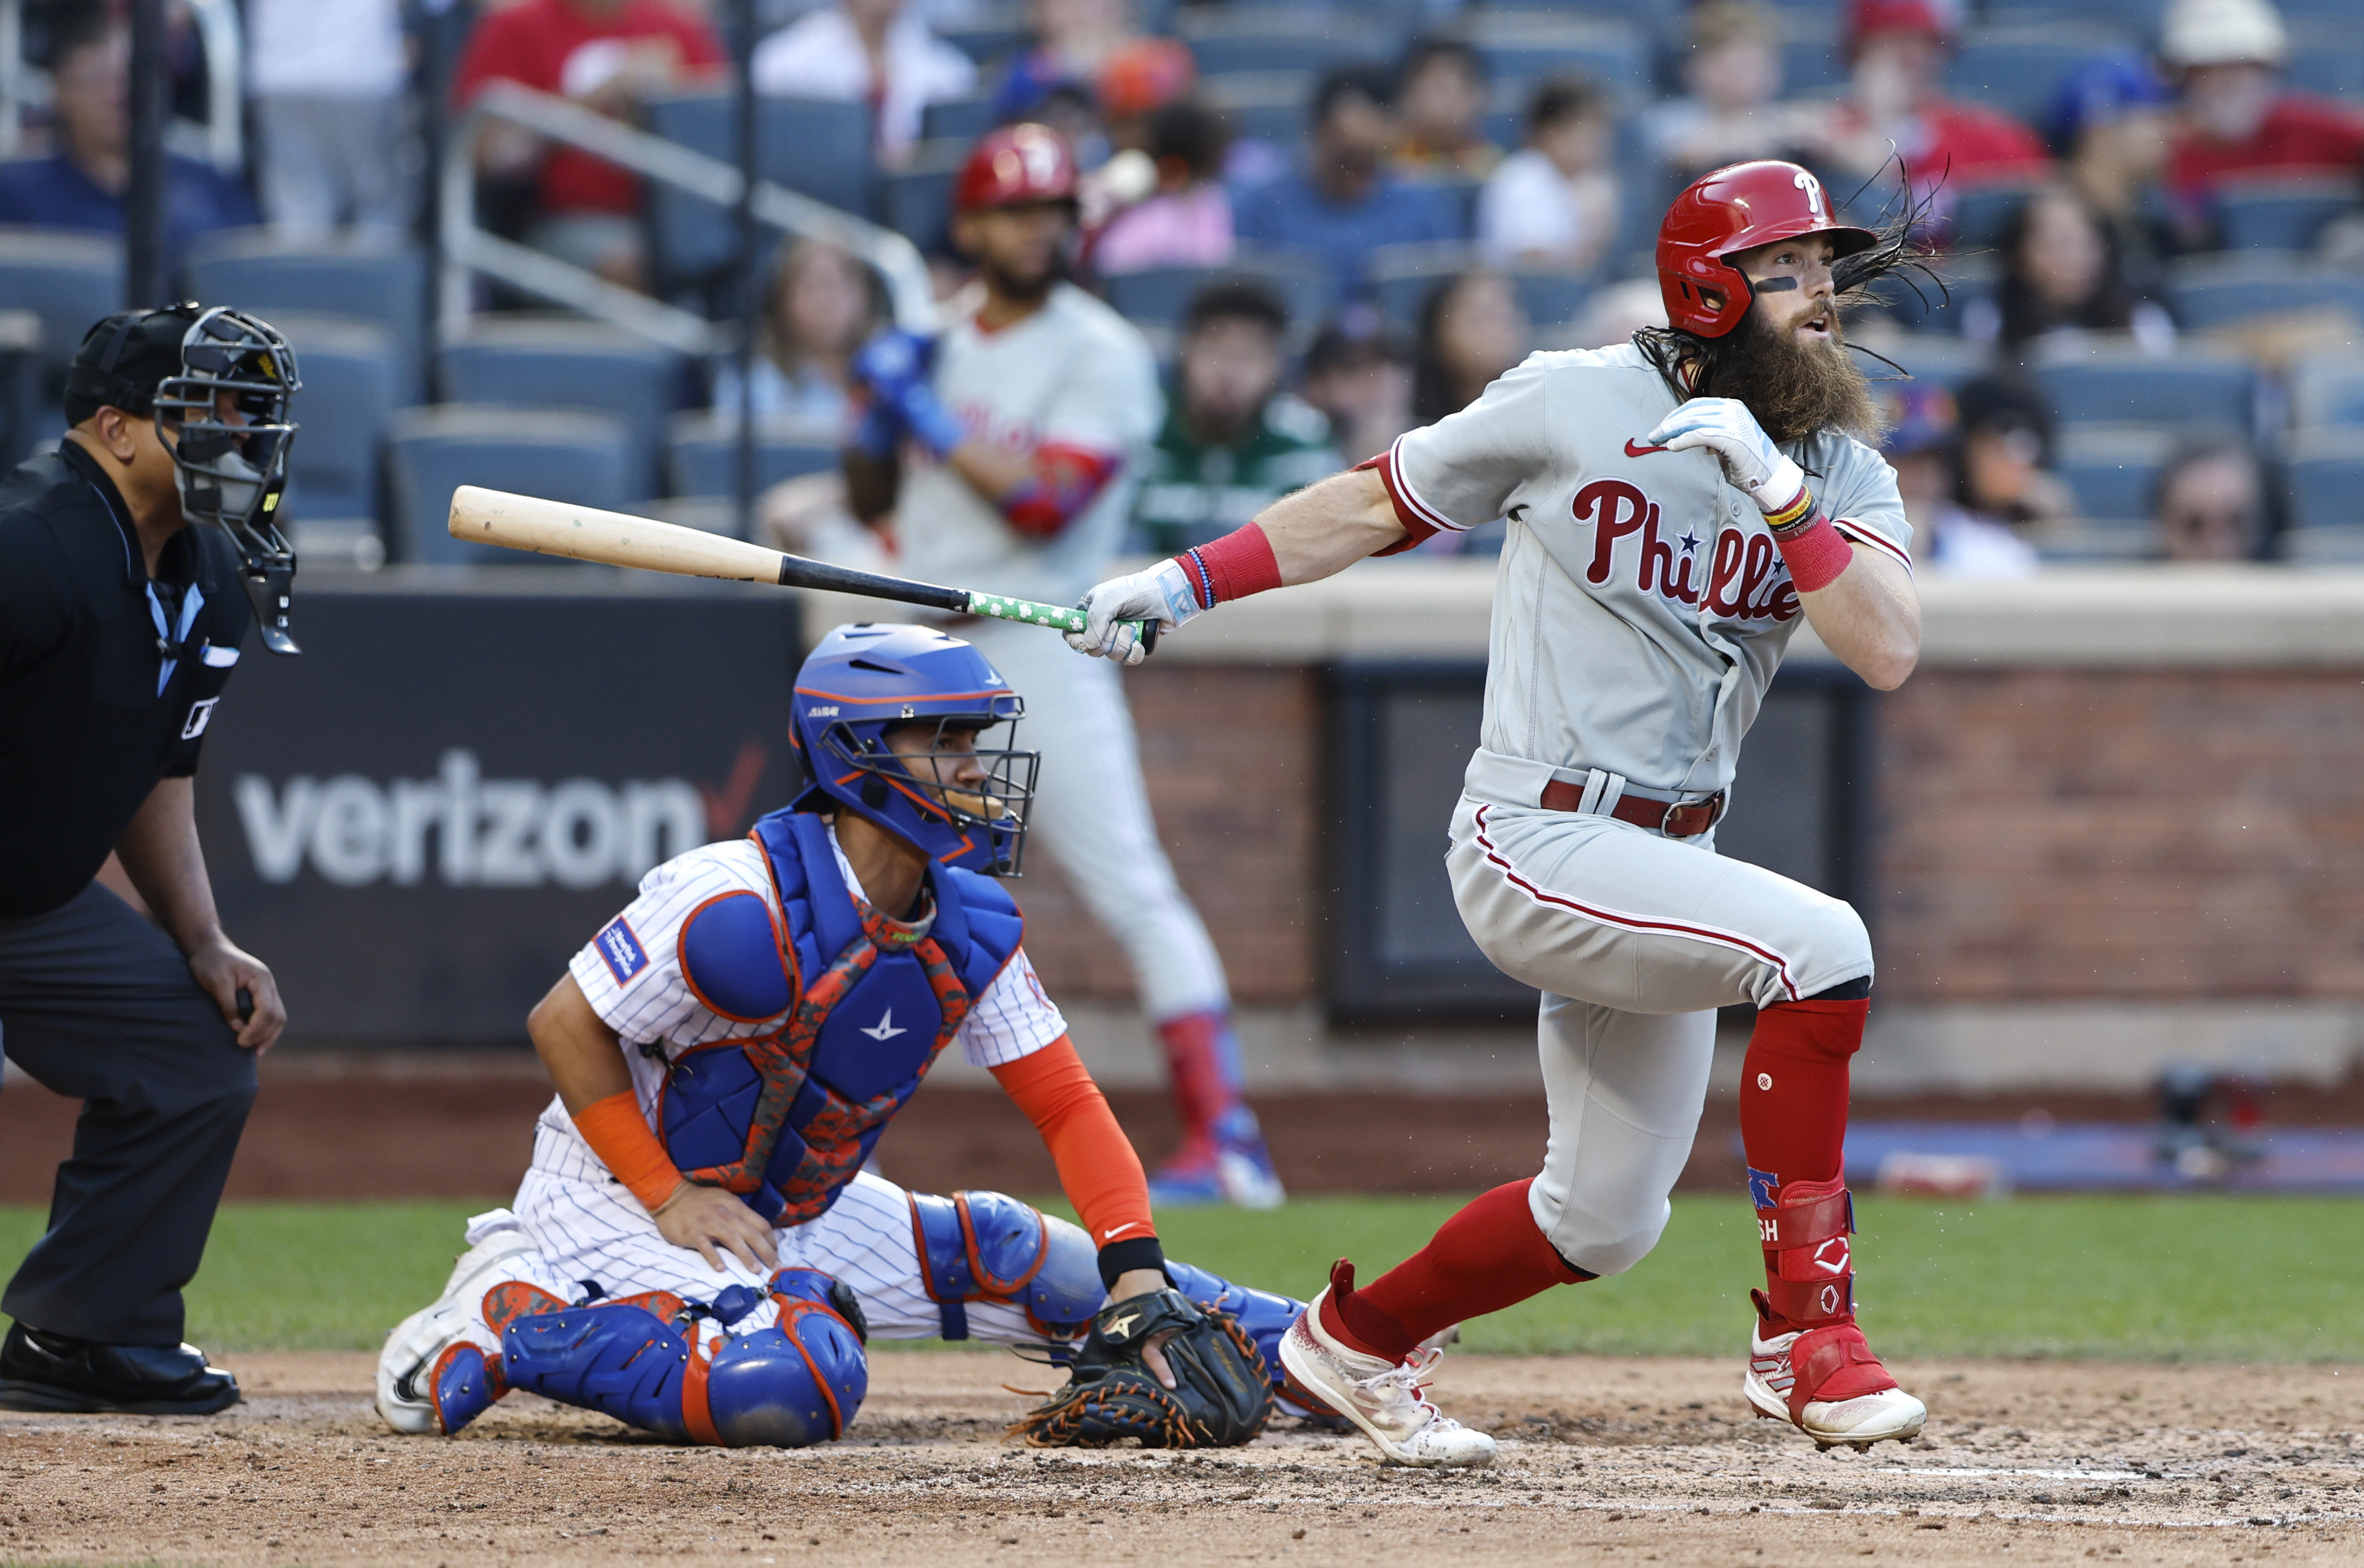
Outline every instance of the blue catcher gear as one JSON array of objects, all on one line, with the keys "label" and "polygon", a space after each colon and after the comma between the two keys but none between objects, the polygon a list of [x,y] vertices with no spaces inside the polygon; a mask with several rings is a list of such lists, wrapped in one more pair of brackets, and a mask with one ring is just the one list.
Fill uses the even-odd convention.
[{"label": "blue catcher gear", "polygon": [[[971,753],[944,745],[947,733],[979,733],[1020,718],[1024,704],[980,652],[966,643],[934,629],[908,624],[860,623],[833,629],[807,658],[795,681],[791,738],[810,781],[789,809],[796,812],[848,809],[924,850],[935,862],[999,876],[1019,874],[1040,754],[1011,749],[977,749],[987,778],[976,792],[952,789],[933,776],[965,764]],[[890,728],[932,722],[937,736],[919,774],[886,743]]]},{"label": "blue catcher gear", "polygon": [[1081,1336],[1106,1298],[1095,1247],[1081,1227],[999,1193],[961,1192],[950,1197],[909,1193],[926,1294],[938,1304],[943,1339],[953,1340],[970,1337],[965,1303],[993,1300],[1020,1307],[1031,1327],[1050,1340],[1072,1340]]},{"label": "blue catcher gear", "polygon": [[676,1441],[734,1447],[804,1447],[836,1439],[857,1413],[867,1388],[860,1309],[843,1283],[811,1270],[783,1270],[770,1282],[777,1325],[743,1335],[726,1335],[708,1353],[698,1346],[697,1322],[709,1317],[729,1326],[753,1310],[762,1298],[744,1287],[731,1287],[711,1306],[683,1303],[662,1294],[531,1315],[513,1321],[503,1332],[503,1364],[507,1384],[602,1414]]}]

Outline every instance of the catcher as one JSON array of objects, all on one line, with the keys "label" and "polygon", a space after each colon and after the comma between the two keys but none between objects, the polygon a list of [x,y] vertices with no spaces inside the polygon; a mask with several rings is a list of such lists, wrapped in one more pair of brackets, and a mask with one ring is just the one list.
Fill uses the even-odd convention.
[{"label": "catcher", "polygon": [[[1164,1258],[1142,1168],[1022,951],[1020,911],[994,878],[1019,871],[1039,756],[979,741],[1019,719],[1022,701],[976,648],[931,628],[864,623],[832,631],[797,676],[792,737],[810,783],[741,841],[703,846],[649,872],[635,900],[587,943],[528,1021],[555,1088],[514,1207],[478,1216],[442,1296],[393,1330],[377,1369],[378,1410],[398,1432],[456,1434],[511,1388],[524,1388],[681,1442],[797,1447],[841,1437],[864,1396],[868,1337],[985,1339],[1038,1350],[1075,1369],[1068,1388],[1017,1428],[1037,1444],[1101,1443],[1132,1436],[1157,1447],[1242,1443],[1262,1429],[1281,1388],[1277,1343],[1303,1305]],[[862,1169],[890,1119],[952,1043],[990,1072],[1041,1131],[1082,1228],[998,1193],[910,1194]]]}]

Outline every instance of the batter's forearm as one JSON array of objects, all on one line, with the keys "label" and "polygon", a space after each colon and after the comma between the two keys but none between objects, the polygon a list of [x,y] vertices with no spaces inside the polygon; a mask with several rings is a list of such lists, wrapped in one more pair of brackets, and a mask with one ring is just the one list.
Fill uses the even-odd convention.
[{"label": "batter's forearm", "polygon": [[1269,541],[1284,587],[1320,580],[1404,540],[1407,533],[1376,470],[1359,469],[1344,472],[1279,499],[1257,516],[1255,522]]},{"label": "batter's forearm", "polygon": [[1920,644],[1920,609],[1909,575],[1896,564],[1858,546],[1845,570],[1825,588],[1799,595],[1808,622],[1833,654],[1876,689],[1895,689],[1916,666]]},{"label": "batter's forearm", "polygon": [[161,779],[116,844],[117,852],[124,869],[159,923],[185,954],[222,935],[194,819],[194,786],[190,777]]}]

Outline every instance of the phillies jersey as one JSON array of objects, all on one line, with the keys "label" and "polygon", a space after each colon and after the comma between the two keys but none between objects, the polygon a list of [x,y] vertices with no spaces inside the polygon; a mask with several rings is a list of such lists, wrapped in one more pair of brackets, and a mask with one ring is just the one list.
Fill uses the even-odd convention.
[{"label": "phillies jersey", "polygon": [[1143,461],[1162,420],[1163,404],[1153,354],[1142,334],[1109,307],[1071,284],[1060,283],[1034,315],[997,331],[980,328],[975,319],[981,289],[939,338],[931,380],[940,398],[970,434],[1022,456],[1046,442],[1085,449],[1111,460],[1112,476],[1056,537],[1038,543],[1014,529],[995,505],[948,466],[917,458],[906,473],[898,507],[898,570],[933,582],[1060,605],[1072,604],[1102,576],[1119,546]]},{"label": "phillies jersey", "polygon": [[[1802,614],[1789,572],[1755,502],[1727,481],[1711,451],[1650,451],[1638,443],[1679,401],[1655,367],[1631,344],[1593,351],[1538,353],[1492,384],[1478,401],[1433,425],[1404,434],[1376,464],[1401,519],[1417,538],[1507,517],[1491,621],[1481,747],[1470,765],[1467,793],[1479,800],[1533,807],[1554,777],[1581,785],[1596,767],[1664,794],[1706,794],[1729,786],[1743,738]],[[1790,449],[1825,512],[1850,541],[1910,567],[1910,534],[1891,467],[1873,450],[1846,436],[1824,431]]]}]

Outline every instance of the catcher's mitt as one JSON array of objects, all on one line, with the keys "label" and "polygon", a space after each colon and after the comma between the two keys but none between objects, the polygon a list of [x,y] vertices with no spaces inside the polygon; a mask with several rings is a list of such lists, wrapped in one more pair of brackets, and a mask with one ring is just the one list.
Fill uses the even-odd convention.
[{"label": "catcher's mitt", "polygon": [[[1111,1304],[1098,1312],[1072,1364],[1069,1383],[1054,1396],[1009,1429],[1033,1447],[1101,1446],[1127,1438],[1138,1438],[1143,1447],[1188,1448],[1244,1445],[1261,1432],[1275,1406],[1270,1378],[1259,1351],[1230,1315],[1204,1310],[1172,1288]],[[1167,1390],[1143,1362],[1142,1351],[1153,1336],[1171,1330],[1162,1350],[1177,1384]]]}]

